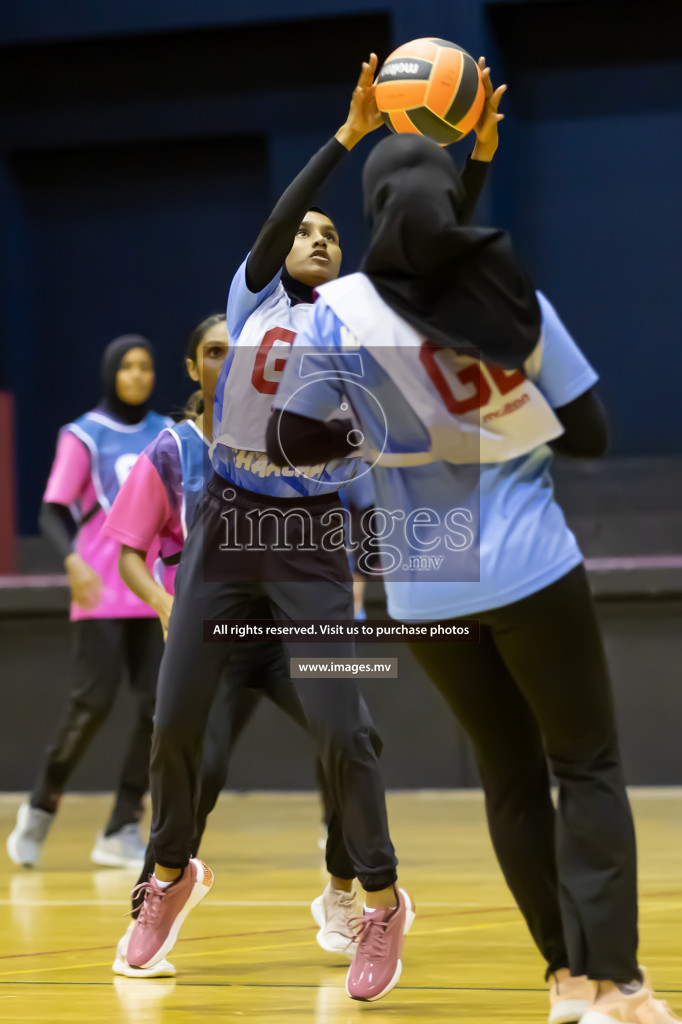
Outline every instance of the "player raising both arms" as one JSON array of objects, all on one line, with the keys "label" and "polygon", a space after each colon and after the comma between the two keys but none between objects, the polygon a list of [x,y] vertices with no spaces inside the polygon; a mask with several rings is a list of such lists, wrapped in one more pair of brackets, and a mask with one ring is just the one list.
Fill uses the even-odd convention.
[{"label": "player raising both arms", "polygon": [[[176,594],[161,671],[151,770],[153,805],[152,842],[157,863],[128,946],[128,964],[141,968],[154,967],[172,947],[183,919],[210,888],[211,872],[192,856],[193,810],[198,788],[198,754],[211,701],[229,655],[229,645],[203,642],[202,619],[248,618],[256,601],[266,596],[277,619],[330,618],[352,619],[352,593],[345,550],[309,556],[301,553],[294,528],[289,550],[278,551],[272,522],[262,530],[260,550],[239,550],[239,537],[231,550],[232,531],[251,527],[246,513],[285,512],[301,503],[318,533],[322,516],[340,506],[335,491],[353,470],[347,461],[318,467],[307,476],[291,476],[288,488],[282,488],[283,477],[267,474],[263,459],[265,427],[275,387],[264,345],[287,344],[312,307],[285,291],[278,279],[287,254],[292,295],[300,290],[309,303],[312,286],[337,275],[341,257],[335,227],[323,214],[313,213],[302,223],[320,185],[342,154],[381,122],[371,91],[375,57],[363,70],[345,125],[284,194],[231,286],[226,321],[232,345],[218,385],[215,407],[220,442],[213,459],[217,472],[208,487],[188,534],[176,581]],[[366,888],[376,927],[367,930],[359,948],[377,960],[373,974],[356,972],[349,982],[353,996],[376,999],[390,990],[399,978],[402,937],[413,915],[409,899],[396,888],[396,860],[388,832],[384,793],[366,710],[354,683],[305,678],[296,685],[312,733],[355,871]],[[323,653],[349,656],[353,649],[341,643]]]},{"label": "player raising both arms", "polygon": [[[248,617],[255,599],[266,595],[276,618],[286,623],[301,619],[352,619],[352,590],[345,549],[324,550],[330,519],[340,509],[336,489],[354,472],[350,460],[327,460],[302,472],[278,470],[265,459],[265,429],[283,360],[295,335],[311,314],[312,288],[338,275],[341,253],[334,223],[313,206],[319,187],[347,151],[380,123],[372,85],[376,56],[364,65],[347,119],[335,137],[319,151],[284,193],[231,284],[226,322],[232,345],[216,391],[213,463],[215,472],[188,535],[177,580],[175,602],[161,671],[151,772],[154,813],[152,836],[157,866],[127,952],[130,965],[153,966],[171,949],[183,918],[211,886],[206,867],[191,859],[192,809],[197,787],[196,756],[214,690],[230,651],[227,645],[203,642],[201,620]],[[298,680],[296,685],[324,770],[355,873],[365,889],[367,907],[346,986],[353,998],[378,999],[398,981],[403,936],[414,915],[408,896],[396,887],[396,860],[388,832],[384,792],[366,709],[355,684],[318,678]],[[349,643],[288,646],[289,655],[343,657],[354,653]],[[260,527],[256,549],[243,544],[255,519]],[[467,179],[482,181],[482,162],[471,161]],[[496,96],[480,124],[497,123]],[[331,891],[328,912],[337,913],[342,895]],[[282,544],[280,534],[284,520],[287,533]]]},{"label": "player raising both arms", "polygon": [[[584,458],[604,453],[607,421],[593,388],[597,377],[544,296],[535,297],[502,232],[462,229],[455,214],[459,180],[449,156],[425,138],[395,137],[378,144],[366,163],[362,186],[373,233],[362,273],[322,287],[313,315],[297,338],[274,403],[277,409],[268,427],[268,453],[279,465],[307,460],[312,443],[321,458],[330,429],[326,421],[346,396],[365,435],[366,450],[380,453],[373,472],[378,508],[391,511],[412,528],[393,572],[396,530],[379,538],[390,616],[406,623],[430,623],[446,629],[462,616],[477,616],[481,625],[480,644],[410,643],[413,652],[473,740],[484,788],[490,831],[503,872],[552,976],[550,1023],[672,1024],[677,1019],[653,993],[637,962],[636,850],[633,825],[622,773],[608,669],[581,554],[553,496],[550,447]],[[408,549],[442,553],[440,577],[429,583]],[[351,351],[363,361],[365,389],[352,388],[344,361]],[[369,393],[380,398],[389,434],[380,431]],[[552,806],[547,755],[559,784],[558,813]],[[466,351],[467,341],[476,343],[489,365]]]}]

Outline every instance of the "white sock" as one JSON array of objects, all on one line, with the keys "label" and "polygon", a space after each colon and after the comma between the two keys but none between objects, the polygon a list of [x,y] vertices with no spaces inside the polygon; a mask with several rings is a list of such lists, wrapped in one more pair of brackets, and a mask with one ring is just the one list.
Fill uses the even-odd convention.
[{"label": "white sock", "polygon": [[165,888],[172,884],[172,882],[162,881],[154,874],[154,878],[158,886],[162,888]]}]

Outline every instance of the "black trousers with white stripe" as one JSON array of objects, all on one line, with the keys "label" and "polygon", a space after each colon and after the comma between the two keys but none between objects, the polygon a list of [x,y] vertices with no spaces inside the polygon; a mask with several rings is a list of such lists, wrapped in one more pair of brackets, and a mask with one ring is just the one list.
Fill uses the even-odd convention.
[{"label": "black trousers with white stripe", "polygon": [[[551,585],[518,602],[476,615],[481,624],[480,644],[410,643],[414,654],[472,740],[485,791],[487,815],[493,844],[505,878],[551,971],[568,966],[574,975],[626,983],[638,977],[636,851],[634,828],[622,772],[610,682],[600,631],[585,570],[582,564]],[[560,787],[556,813],[551,800],[548,760]]]}]

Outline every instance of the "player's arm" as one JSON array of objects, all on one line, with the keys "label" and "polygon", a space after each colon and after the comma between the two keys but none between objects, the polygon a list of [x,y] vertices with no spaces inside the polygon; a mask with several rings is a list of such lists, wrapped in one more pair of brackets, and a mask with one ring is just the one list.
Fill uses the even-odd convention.
[{"label": "player's arm", "polygon": [[172,598],[150,573],[145,561],[152,544],[171,519],[171,511],[167,493],[158,470],[157,461],[162,459],[168,431],[163,431],[140,455],[118,492],[103,528],[103,533],[121,545],[118,563],[119,575],[128,588],[159,615],[165,634],[172,605]]},{"label": "player's arm", "polygon": [[462,182],[465,193],[465,199],[458,212],[459,222],[466,225],[470,220],[486,180],[489,164],[492,160],[499,144],[498,125],[505,115],[499,113],[499,104],[507,87],[505,83],[494,90],[490,76],[490,70],[486,63],[485,57],[480,57],[478,63],[481,71],[485,92],[485,102],[479,120],[475,126],[476,142],[471,156],[467,158],[462,174]]},{"label": "player's arm", "polygon": [[62,559],[67,575],[73,602],[84,609],[93,609],[100,603],[103,584],[100,575],[87,564],[74,548],[78,527],[69,509],[85,493],[90,474],[90,456],[84,444],[68,431],[64,431],[60,437],[55,457],[39,514],[39,527],[42,535]]},{"label": "player's arm", "polygon": [[352,427],[352,420],[335,420],[324,422],[287,411],[275,410],[269,420],[266,433],[267,454],[270,461],[279,466],[319,463],[345,457],[354,451],[348,440],[348,435]]},{"label": "player's arm", "polygon": [[607,451],[609,440],[608,418],[604,407],[594,387],[590,389],[572,401],[553,410],[564,427],[564,433],[558,438],[551,442],[552,448],[560,454],[577,458],[601,458]]},{"label": "player's arm", "polygon": [[39,526],[41,534],[59,556],[63,562],[73,553],[73,546],[77,531],[77,525],[68,507],[55,502],[43,502],[39,514]]},{"label": "player's arm", "polygon": [[165,637],[168,629],[168,624],[173,603],[173,598],[153,577],[146,564],[147,551],[122,544],[120,551],[118,563],[119,574],[122,580],[131,592],[154,610],[159,617]]},{"label": "player's arm", "polygon": [[318,191],[333,170],[349,150],[367,134],[381,125],[382,120],[375,103],[373,79],[377,64],[376,54],[371,54],[368,62],[363,62],[361,72],[353,94],[347,119],[331,140],[317,152],[284,192],[259,234],[246,262],[246,284],[250,292],[259,293],[273,280],[280,270],[292,246],[299,226],[309,208],[314,204]]},{"label": "player's arm", "polygon": [[39,526],[41,534],[61,558],[66,572],[73,602],[83,609],[94,609],[100,602],[103,583],[100,576],[74,549],[74,544],[77,533],[77,526],[68,507],[56,502],[42,502],[39,518]]},{"label": "player's arm", "polygon": [[607,414],[594,388],[599,377],[566,328],[552,304],[541,292],[537,292],[542,318],[542,335],[538,351],[541,355],[539,369],[535,369],[536,353],[531,356],[526,366],[529,377],[536,382],[564,428],[564,433],[551,442],[552,449],[564,455],[580,458],[598,458],[604,455],[609,441]]}]

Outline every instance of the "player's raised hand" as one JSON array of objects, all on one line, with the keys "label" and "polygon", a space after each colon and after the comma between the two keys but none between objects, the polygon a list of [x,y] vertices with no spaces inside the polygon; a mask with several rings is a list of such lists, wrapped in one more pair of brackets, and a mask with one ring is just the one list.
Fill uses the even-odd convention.
[{"label": "player's raised hand", "polygon": [[476,142],[473,153],[473,158],[482,161],[491,161],[498,145],[498,125],[505,115],[499,113],[499,106],[503,95],[507,88],[506,83],[494,90],[490,76],[490,70],[486,63],[485,57],[480,57],[478,63],[485,88],[485,102],[479,119],[474,128],[476,136]]},{"label": "player's raised hand", "polygon": [[371,131],[381,126],[383,120],[376,104],[374,78],[378,61],[376,53],[371,53],[368,61],[363,63],[359,78],[353,94],[347,119],[345,123],[336,134],[337,140],[343,144],[347,149],[351,149],[359,140]]}]

